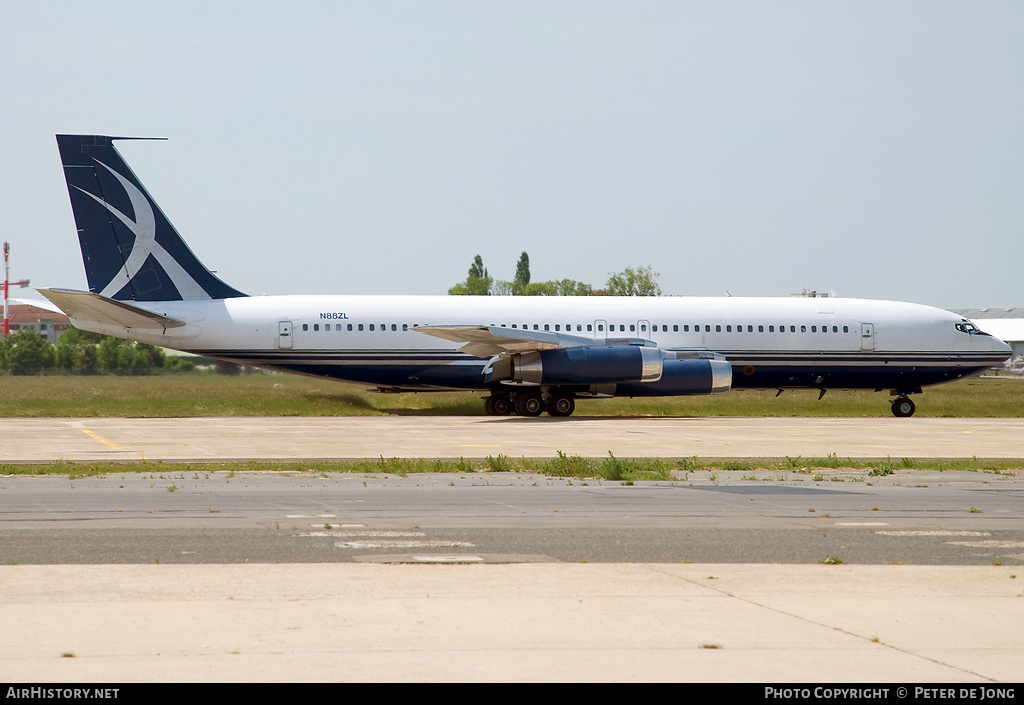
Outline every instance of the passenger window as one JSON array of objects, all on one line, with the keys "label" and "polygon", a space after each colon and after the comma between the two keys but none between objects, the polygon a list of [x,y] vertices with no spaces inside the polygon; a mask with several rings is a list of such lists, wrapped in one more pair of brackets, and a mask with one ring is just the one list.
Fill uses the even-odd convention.
[{"label": "passenger window", "polygon": [[801,327],[801,332],[804,333],[806,332],[806,327],[807,326],[803,325]]},{"label": "passenger window", "polygon": [[302,330],[304,331],[308,331],[308,324],[303,324],[302,326]]},{"label": "passenger window", "polygon": [[844,325],[843,328],[843,332],[848,334],[849,330],[848,326]]},{"label": "passenger window", "polygon": [[791,325],[790,327],[790,331],[791,333],[795,333],[796,331],[796,327]]},{"label": "passenger window", "polygon": [[319,331],[319,324],[314,324],[313,328],[315,332],[316,331]]},{"label": "passenger window", "polygon": [[352,331],[353,329],[353,325],[351,324],[347,324],[347,329],[348,331]]},{"label": "passenger window", "polygon": [[[673,332],[677,332],[679,331],[679,327],[678,324],[674,324],[673,327]],[[686,327],[688,331],[688,326],[686,326]]]},{"label": "passenger window", "polygon": [[555,324],[555,331],[560,331],[560,326],[559,324]]},{"label": "passenger window", "polygon": [[721,332],[722,329],[720,324],[715,326],[716,332]]},{"label": "passenger window", "polygon": [[551,330],[550,329],[549,323],[544,325],[544,330],[547,331]]},{"label": "passenger window", "polygon": [[732,327],[731,325],[727,325],[726,328],[726,332],[732,332]]},{"label": "passenger window", "polygon": [[592,324],[587,324],[586,330],[589,332],[592,332]]},{"label": "passenger window", "polygon": [[816,326],[811,326],[811,331],[812,333],[816,333],[817,331]]},{"label": "passenger window", "polygon": [[395,324],[391,324],[391,330],[393,331],[397,331],[397,325]]},{"label": "passenger window", "polygon": [[635,332],[636,329],[634,324],[630,324],[629,328],[630,332]]},{"label": "passenger window", "polygon": [[599,332],[603,332],[604,330],[604,326],[601,324],[598,325],[598,330]]},{"label": "passenger window", "polygon": [[763,333],[764,331],[764,327],[763,325],[759,325],[758,327],[758,331],[759,333]]},{"label": "passenger window", "polygon": [[362,324],[358,324],[358,331],[360,331],[360,332],[364,330],[364,325]]},{"label": "passenger window", "polygon": [[375,329],[375,325],[373,324],[369,324],[369,331],[374,331]]}]

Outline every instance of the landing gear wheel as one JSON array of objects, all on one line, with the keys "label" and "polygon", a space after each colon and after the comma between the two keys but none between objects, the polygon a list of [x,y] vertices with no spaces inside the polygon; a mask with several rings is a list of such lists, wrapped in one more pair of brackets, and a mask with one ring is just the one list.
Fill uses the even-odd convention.
[{"label": "landing gear wheel", "polygon": [[900,396],[892,402],[892,412],[894,416],[902,418],[910,417],[914,414],[916,407],[913,401],[908,396]]},{"label": "landing gear wheel", "polygon": [[556,394],[549,402],[547,410],[550,416],[555,417],[566,417],[571,416],[575,409],[575,401],[573,397],[565,394]]},{"label": "landing gear wheel", "polygon": [[485,409],[487,414],[491,416],[504,416],[510,414],[513,409],[512,403],[508,395],[498,394],[486,398],[485,403]]},{"label": "landing gear wheel", "polygon": [[525,392],[518,395],[515,401],[515,410],[518,415],[526,417],[535,417],[540,415],[544,410],[544,403],[539,392]]}]

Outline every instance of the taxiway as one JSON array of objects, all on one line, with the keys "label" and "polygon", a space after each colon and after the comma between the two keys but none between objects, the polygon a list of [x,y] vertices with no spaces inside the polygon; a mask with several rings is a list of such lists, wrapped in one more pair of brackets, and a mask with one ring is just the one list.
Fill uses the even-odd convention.
[{"label": "taxiway", "polygon": [[554,457],[558,452],[604,458],[610,452],[619,457],[824,457],[830,454],[854,458],[939,457],[1024,458],[1024,418],[630,418],[576,417],[565,419],[502,417],[402,417],[295,417],[0,419],[0,463],[115,460],[341,459],[391,457],[455,458],[506,455],[510,457]]}]

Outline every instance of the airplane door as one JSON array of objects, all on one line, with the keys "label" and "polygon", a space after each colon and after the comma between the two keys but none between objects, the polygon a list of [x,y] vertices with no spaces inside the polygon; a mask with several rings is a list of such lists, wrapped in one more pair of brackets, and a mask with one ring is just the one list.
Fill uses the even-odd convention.
[{"label": "airplane door", "polygon": [[875,351],[875,347],[874,328],[873,324],[867,323],[861,323],[861,352]]},{"label": "airplane door", "polygon": [[279,330],[278,345],[279,349],[293,349],[293,330],[292,322],[288,321],[279,321]]},{"label": "airplane door", "polygon": [[651,326],[648,320],[641,320],[637,322],[637,329],[638,337],[647,340],[651,340]]},{"label": "airplane door", "polygon": [[600,319],[595,321],[594,328],[594,338],[605,338],[609,337],[608,326],[606,320]]}]

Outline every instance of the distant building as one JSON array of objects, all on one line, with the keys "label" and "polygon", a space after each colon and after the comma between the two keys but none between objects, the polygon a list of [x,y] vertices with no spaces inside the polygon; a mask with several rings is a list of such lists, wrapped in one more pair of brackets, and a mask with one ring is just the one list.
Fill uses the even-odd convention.
[{"label": "distant building", "polygon": [[66,331],[70,324],[68,316],[31,305],[23,304],[9,304],[9,321],[10,331],[12,335],[22,330],[34,330],[51,343],[55,344],[61,335]]},{"label": "distant building", "polygon": [[978,308],[974,309],[956,309],[951,311],[975,323],[981,330],[1002,340],[1011,346],[1013,357],[1011,361],[1024,357],[1024,308]]}]

